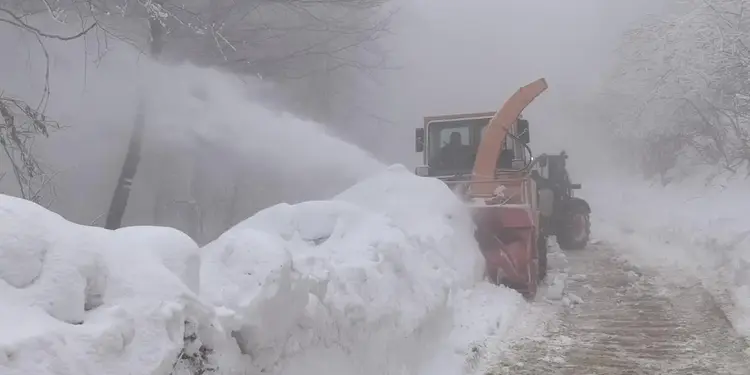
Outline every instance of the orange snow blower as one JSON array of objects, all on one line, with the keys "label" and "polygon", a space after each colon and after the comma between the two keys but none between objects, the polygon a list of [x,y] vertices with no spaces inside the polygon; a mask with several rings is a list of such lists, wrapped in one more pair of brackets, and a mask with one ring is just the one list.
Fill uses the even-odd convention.
[{"label": "orange snow blower", "polygon": [[530,175],[535,162],[528,145],[530,141],[529,122],[521,117],[522,111],[548,87],[544,78],[521,88],[507,100],[498,112],[474,113],[425,117],[423,127],[416,128],[416,152],[422,152],[424,165],[416,168],[416,175],[438,177],[461,196],[471,208],[476,226],[475,236],[486,261],[486,275],[493,282],[514,288],[528,298],[533,298],[536,294],[539,281],[545,277],[547,266],[547,239],[540,229],[540,214],[536,181]]}]

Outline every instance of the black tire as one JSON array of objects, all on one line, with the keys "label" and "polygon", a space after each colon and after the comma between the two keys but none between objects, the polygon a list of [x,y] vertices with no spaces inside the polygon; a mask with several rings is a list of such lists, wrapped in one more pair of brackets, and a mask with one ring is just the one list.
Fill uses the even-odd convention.
[{"label": "black tire", "polygon": [[[561,249],[566,250],[579,250],[583,249],[588,245],[590,238],[590,219],[589,210],[583,206],[573,206],[567,216],[568,223],[566,223],[565,227],[561,232],[557,234],[557,242]],[[572,221],[580,218],[583,222],[583,233],[574,233]]]},{"label": "black tire", "polygon": [[548,244],[546,236],[540,235],[537,241],[538,261],[538,280],[542,281],[546,278],[548,269],[548,256],[547,258],[548,250]]}]

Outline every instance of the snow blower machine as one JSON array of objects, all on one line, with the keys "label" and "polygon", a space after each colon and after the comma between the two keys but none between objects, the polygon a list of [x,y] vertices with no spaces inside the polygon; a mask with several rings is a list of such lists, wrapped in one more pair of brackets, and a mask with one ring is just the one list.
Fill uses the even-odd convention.
[{"label": "snow blower machine", "polygon": [[[540,79],[520,89],[510,97],[498,112],[473,113],[425,117],[423,127],[416,129],[416,152],[422,153],[424,165],[416,168],[416,175],[434,177],[443,181],[470,206],[476,226],[475,236],[486,261],[486,275],[492,282],[516,289],[527,298],[533,298],[536,294],[539,282],[545,278],[547,271],[547,237],[555,233],[573,246],[580,243],[581,238],[560,236],[569,227],[566,220],[547,211],[552,207],[569,207],[583,213],[580,201],[563,198],[563,190],[550,190],[540,195],[546,200],[561,192],[561,204],[545,203],[540,206],[539,182],[559,181],[555,178],[545,178],[528,145],[530,141],[529,122],[521,117],[522,111],[548,87],[545,79]],[[544,172],[559,172],[555,157],[544,157]]]}]

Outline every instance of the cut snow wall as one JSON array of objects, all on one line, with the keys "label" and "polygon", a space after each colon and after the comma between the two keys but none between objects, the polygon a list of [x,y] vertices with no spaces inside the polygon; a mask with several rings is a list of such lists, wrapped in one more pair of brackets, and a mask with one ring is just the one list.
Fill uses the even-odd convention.
[{"label": "cut snow wall", "polygon": [[0,369],[2,375],[55,374],[192,374],[198,369],[230,374],[434,374],[436,368],[446,375],[461,374],[472,344],[507,330],[522,302],[518,293],[481,282],[484,262],[473,238],[473,223],[463,204],[440,181],[416,176],[397,165],[343,192],[332,200],[273,206],[244,221],[201,250],[182,232],[167,228],[133,227],[112,231],[74,224],[32,203],[0,194]]},{"label": "cut snow wall", "polygon": [[197,245],[183,233],[169,228],[136,227],[113,231],[73,224],[33,203],[0,194],[0,326],[0,373],[5,375],[50,374],[138,374],[167,373],[183,345],[184,320],[190,318],[207,323],[213,310],[200,302],[197,295],[199,262]]},{"label": "cut snow wall", "polygon": [[[239,224],[203,249],[202,290],[207,300],[230,311],[224,323],[226,328],[232,329],[242,351],[252,357],[256,370],[282,374],[313,373],[332,373],[384,374],[404,370],[413,374],[435,348],[435,343],[450,331],[453,313],[451,299],[457,291],[474,285],[483,276],[483,261],[474,241],[471,219],[460,201],[439,181],[415,176],[401,167],[393,167],[387,171],[357,185],[328,202],[309,202],[292,206],[284,204],[269,208]],[[321,361],[321,357],[339,359]]]}]

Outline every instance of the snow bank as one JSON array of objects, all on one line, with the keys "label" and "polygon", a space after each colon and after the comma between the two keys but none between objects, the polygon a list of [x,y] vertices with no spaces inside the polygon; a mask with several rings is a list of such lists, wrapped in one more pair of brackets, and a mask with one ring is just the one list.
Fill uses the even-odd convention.
[{"label": "snow bank", "polygon": [[208,323],[212,310],[200,302],[197,296],[199,261],[197,245],[183,233],[167,228],[137,227],[113,231],[73,224],[35,204],[0,194],[0,333],[0,373],[5,375],[48,374],[138,374],[168,373],[183,344],[183,322],[188,318]]},{"label": "snow bank", "polygon": [[[415,176],[402,167],[393,167],[340,194],[331,201],[273,206],[246,220],[203,249],[202,288],[207,300],[226,311],[223,322],[228,331],[233,331],[241,350],[252,358],[253,370],[282,374],[325,373],[390,374],[427,372],[437,353],[461,341],[464,348],[447,352],[453,369],[441,368],[440,373],[460,373],[471,341],[485,336],[490,330],[479,331],[470,339],[457,338],[463,328],[459,313],[473,293],[467,291],[482,279],[483,261],[474,241],[471,219],[460,201],[439,181]],[[491,287],[484,295],[496,298],[493,313],[478,320],[480,324],[494,325],[496,329],[506,327],[521,299],[519,295],[504,288]],[[236,364],[244,360],[235,353]]]},{"label": "snow bank", "polygon": [[332,200],[273,206],[245,220],[200,250],[185,234],[169,228],[133,227],[112,231],[74,224],[30,202],[0,195],[0,367],[1,374],[188,374],[191,368],[213,369],[230,374],[462,374],[486,341],[501,335],[512,325],[524,303],[516,292],[482,282],[483,260],[474,240],[471,219],[461,202],[439,181],[416,176],[397,165],[344,191]]},{"label": "snow bank", "polygon": [[726,309],[727,314],[741,334],[750,337],[750,221],[747,216],[747,181],[729,181],[717,187],[708,187],[696,181],[661,187],[636,180],[611,179],[587,184],[584,196],[593,204],[595,232],[599,237],[621,243],[622,250],[654,266],[664,267],[665,271],[678,270],[673,274],[700,279]]}]

